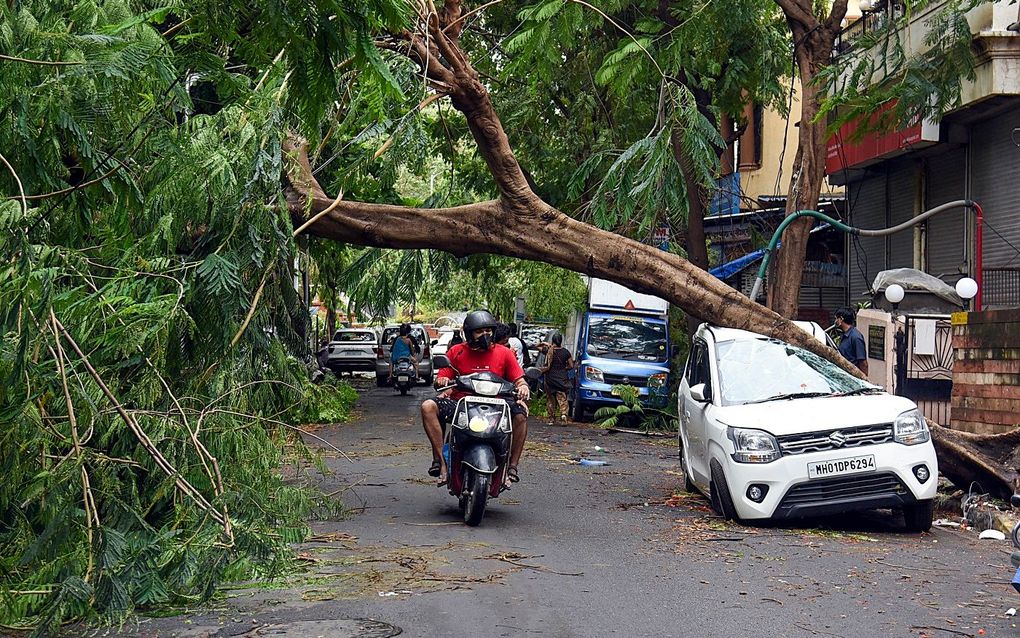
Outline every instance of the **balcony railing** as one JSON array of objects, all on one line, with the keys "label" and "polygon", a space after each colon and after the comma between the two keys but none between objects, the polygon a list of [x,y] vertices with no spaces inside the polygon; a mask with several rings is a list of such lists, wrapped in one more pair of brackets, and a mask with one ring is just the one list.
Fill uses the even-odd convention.
[{"label": "balcony railing", "polygon": [[861,17],[850,24],[838,34],[835,44],[834,56],[838,56],[847,52],[853,48],[855,41],[868,34],[884,29],[888,24],[890,20],[897,20],[904,15],[904,9],[902,3],[886,0],[879,0],[871,10],[863,11]]}]

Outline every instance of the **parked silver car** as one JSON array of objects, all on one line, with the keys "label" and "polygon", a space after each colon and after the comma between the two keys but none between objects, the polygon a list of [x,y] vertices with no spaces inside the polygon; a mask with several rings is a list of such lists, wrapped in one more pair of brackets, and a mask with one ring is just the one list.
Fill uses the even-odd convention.
[{"label": "parked silver car", "polygon": [[[382,387],[389,384],[390,358],[393,344],[399,332],[399,324],[392,324],[384,327],[379,340],[374,367],[376,374],[377,386]],[[418,346],[418,351],[414,354],[418,360],[418,375],[424,384],[431,384],[433,380],[433,372],[431,347],[433,343],[429,338],[423,324],[411,324],[411,336]]]},{"label": "parked silver car", "polygon": [[372,329],[341,329],[336,332],[325,348],[325,366],[338,375],[342,372],[373,372],[376,368],[377,347],[376,334]]}]

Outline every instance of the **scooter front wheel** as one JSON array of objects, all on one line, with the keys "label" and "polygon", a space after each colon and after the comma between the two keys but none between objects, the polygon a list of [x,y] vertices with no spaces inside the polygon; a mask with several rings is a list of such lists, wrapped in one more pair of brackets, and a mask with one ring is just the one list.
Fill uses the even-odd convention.
[{"label": "scooter front wheel", "polygon": [[468,491],[464,502],[463,519],[468,526],[476,526],[481,522],[487,502],[491,475],[478,472],[471,470],[467,470],[465,480],[465,486]]}]

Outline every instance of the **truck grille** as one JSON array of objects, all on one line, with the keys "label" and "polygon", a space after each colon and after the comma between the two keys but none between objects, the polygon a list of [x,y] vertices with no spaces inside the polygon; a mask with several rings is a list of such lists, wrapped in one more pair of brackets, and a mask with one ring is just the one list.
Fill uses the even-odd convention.
[{"label": "truck grille", "polygon": [[811,505],[840,500],[896,494],[908,494],[906,486],[892,473],[878,473],[819,479],[799,484],[790,489],[780,503],[780,508],[787,508],[795,506]]},{"label": "truck grille", "polygon": [[892,424],[879,424],[799,434],[780,436],[776,437],[783,455],[794,455],[815,452],[858,447],[891,442],[894,438]]},{"label": "truck grille", "polygon": [[628,385],[636,387],[643,387],[647,386],[648,376],[635,376],[604,373],[604,383],[611,385]]}]

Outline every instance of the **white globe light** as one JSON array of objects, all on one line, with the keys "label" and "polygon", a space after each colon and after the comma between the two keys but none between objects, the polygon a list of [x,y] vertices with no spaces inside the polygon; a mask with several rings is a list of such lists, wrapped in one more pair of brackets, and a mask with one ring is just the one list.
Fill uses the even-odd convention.
[{"label": "white globe light", "polygon": [[893,304],[897,304],[901,302],[905,295],[904,288],[898,284],[892,284],[885,289],[884,293],[886,300]]},{"label": "white globe light", "polygon": [[964,277],[955,284],[956,291],[963,300],[968,300],[976,296],[978,288],[977,283],[974,279],[968,277]]},{"label": "white globe light", "polygon": [[870,11],[873,7],[873,2],[870,0],[859,0],[859,7],[862,12]]}]

